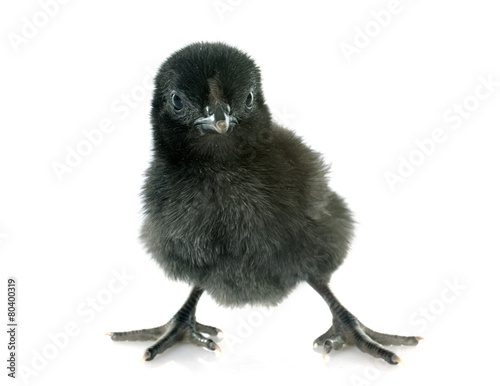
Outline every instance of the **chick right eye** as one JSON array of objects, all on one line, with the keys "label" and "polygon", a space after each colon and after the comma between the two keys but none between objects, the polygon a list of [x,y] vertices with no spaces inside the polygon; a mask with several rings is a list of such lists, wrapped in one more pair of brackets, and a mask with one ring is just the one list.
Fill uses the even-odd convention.
[{"label": "chick right eye", "polygon": [[174,108],[174,109],[178,111],[182,109],[183,105],[182,99],[175,93],[173,93],[172,96],[172,104]]},{"label": "chick right eye", "polygon": [[253,92],[250,92],[247,97],[245,103],[246,103],[246,107],[250,109],[253,106],[254,98]]}]

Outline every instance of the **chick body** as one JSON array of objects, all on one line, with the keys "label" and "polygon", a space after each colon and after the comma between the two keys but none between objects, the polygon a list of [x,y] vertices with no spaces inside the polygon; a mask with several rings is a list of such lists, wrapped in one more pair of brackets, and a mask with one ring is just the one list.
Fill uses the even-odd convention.
[{"label": "chick body", "polygon": [[292,132],[274,124],[271,128],[271,134],[266,140],[250,145],[252,150],[229,165],[217,162],[205,162],[181,165],[173,165],[158,159],[154,161],[149,169],[144,191],[146,216],[141,236],[152,256],[170,277],[203,287],[219,304],[230,306],[250,304],[275,305],[285,298],[300,282],[311,278],[327,280],[344,259],[352,233],[352,221],[350,213],[342,199],[327,187],[326,169],[318,153],[311,150]]}]

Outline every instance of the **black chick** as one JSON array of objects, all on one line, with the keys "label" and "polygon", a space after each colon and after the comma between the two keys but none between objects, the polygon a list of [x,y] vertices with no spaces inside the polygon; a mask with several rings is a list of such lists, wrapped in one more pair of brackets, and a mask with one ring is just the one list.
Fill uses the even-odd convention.
[{"label": "black chick", "polygon": [[150,361],[158,354],[182,340],[213,350],[219,349],[216,343],[204,335],[215,335],[221,330],[198,323],[195,318],[195,307],[204,290],[224,306],[240,306],[248,304],[277,305],[301,282],[306,281],[325,299],[333,315],[333,326],[315,341],[324,347],[324,354],[348,344],[356,345],[359,349],[392,364],[400,363],[400,358],[381,345],[416,345],[419,338],[381,334],[366,327],[338,301],[328,287],[330,277],[346,257],[353,234],[352,216],[343,199],[329,189],[326,176],[327,169],[319,154],[307,147],[295,134],[273,122],[262,92],[260,72],[252,59],[241,51],[222,43],[196,43],[179,50],[164,62],[157,74],[151,112],[153,131],[153,157],[143,189],[145,217],[141,237],[147,249],[170,278],[187,282],[194,287],[187,301],[174,317],[164,325],[156,328],[126,332],[109,333],[113,340],[156,340],[145,352],[143,359]]}]

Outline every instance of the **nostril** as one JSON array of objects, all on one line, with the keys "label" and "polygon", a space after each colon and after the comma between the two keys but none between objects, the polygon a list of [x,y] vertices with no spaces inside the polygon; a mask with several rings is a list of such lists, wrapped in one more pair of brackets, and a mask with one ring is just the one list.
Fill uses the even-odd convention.
[{"label": "nostril", "polygon": [[207,117],[211,115],[212,115],[213,111],[210,106],[206,106],[204,109],[205,116]]}]

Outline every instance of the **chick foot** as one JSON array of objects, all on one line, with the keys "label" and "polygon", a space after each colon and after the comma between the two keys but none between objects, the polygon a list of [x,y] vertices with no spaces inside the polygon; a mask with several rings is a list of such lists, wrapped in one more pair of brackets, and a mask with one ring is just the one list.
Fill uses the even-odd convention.
[{"label": "chick foot", "polygon": [[358,321],[354,316],[350,315],[351,316],[346,322],[342,323],[338,319],[334,319],[332,327],[314,341],[314,345],[323,346],[323,358],[333,350],[339,350],[345,345],[353,345],[362,351],[371,355],[374,357],[383,359],[390,364],[396,365],[403,362],[396,354],[385,348],[381,345],[407,345],[412,346],[417,345],[421,337],[409,336],[411,337],[379,333],[368,328]]},{"label": "chick foot", "polygon": [[394,353],[381,345],[417,345],[419,341],[424,338],[413,336],[402,336],[385,334],[374,331],[365,326],[338,301],[326,284],[309,281],[309,283],[326,301],[333,315],[333,324],[330,329],[315,340],[313,344],[324,346],[323,359],[332,350],[339,350],[345,345],[354,345],[363,352],[370,354],[374,357],[383,359],[390,364],[397,365],[403,361]]},{"label": "chick foot", "polygon": [[189,343],[206,348],[211,351],[220,350],[219,346],[212,340],[203,335],[215,336],[222,332],[220,329],[198,323],[195,318],[195,311],[197,302],[203,291],[201,288],[195,287],[187,301],[171,320],[164,325],[154,328],[124,332],[113,332],[107,333],[113,341],[156,341],[145,352],[142,360],[151,361],[159,354],[178,343],[183,342]]}]

